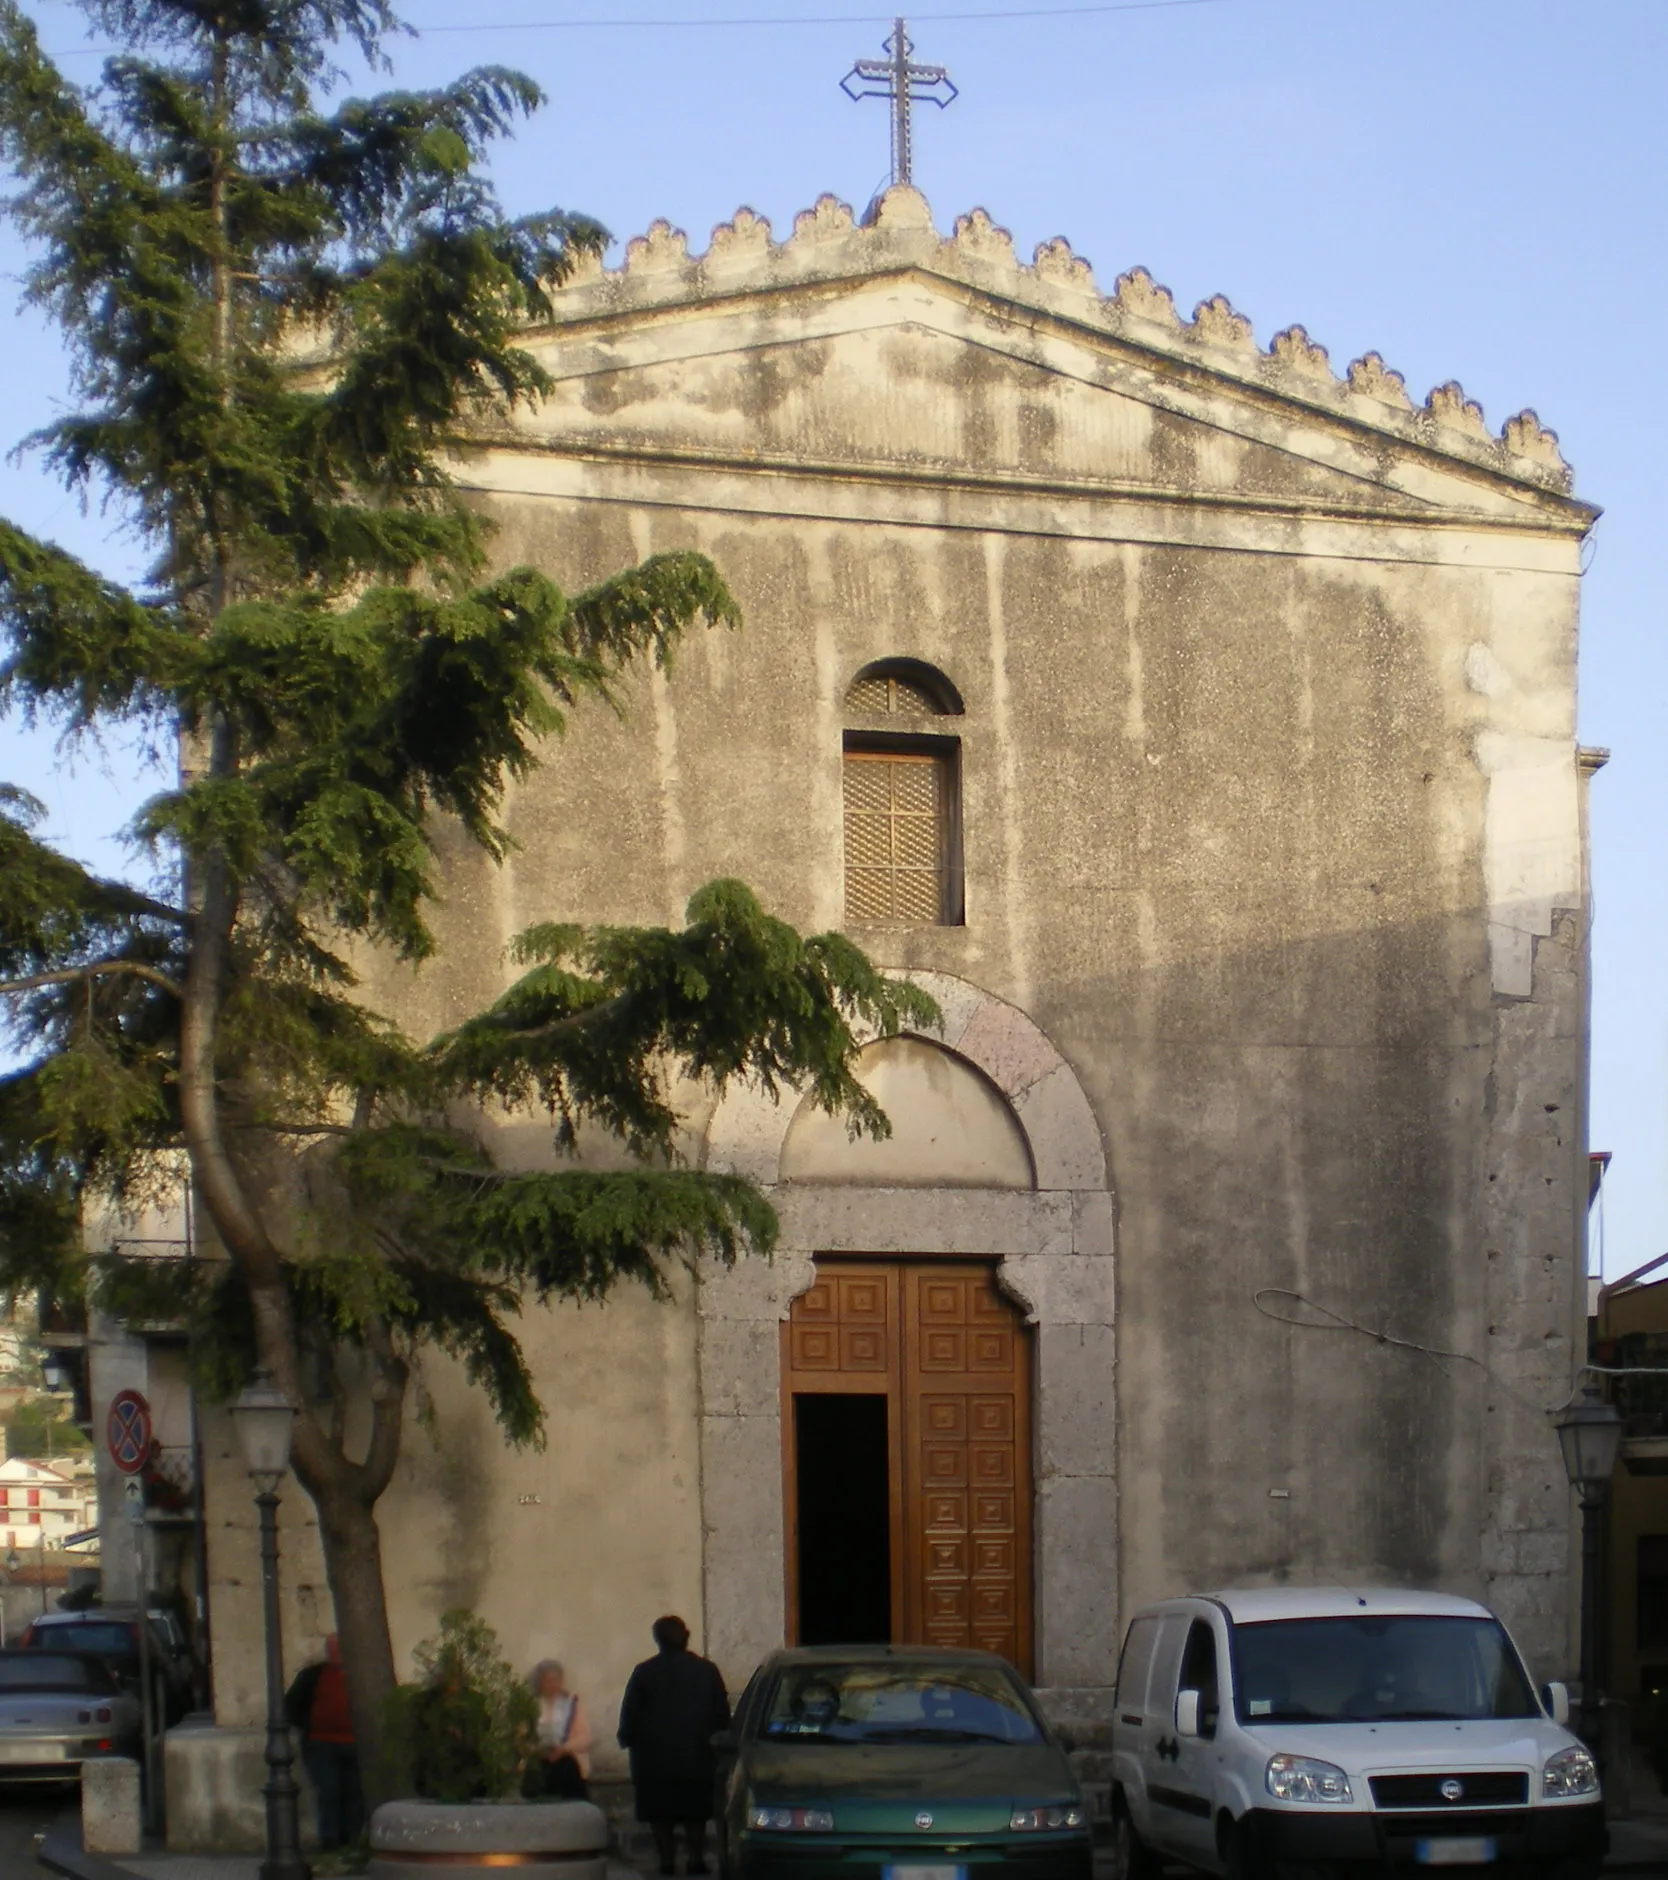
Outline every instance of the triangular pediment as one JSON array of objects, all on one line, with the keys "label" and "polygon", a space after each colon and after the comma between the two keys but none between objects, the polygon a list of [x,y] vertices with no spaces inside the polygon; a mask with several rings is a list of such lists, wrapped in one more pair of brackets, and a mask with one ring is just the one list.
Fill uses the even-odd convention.
[{"label": "triangular pediment", "polygon": [[1163,356],[993,318],[928,276],[853,282],[837,295],[789,295],[767,309],[719,304],[675,318],[649,311],[601,333],[557,337],[537,349],[556,389],[517,426],[528,439],[801,471],[955,479],[1073,493],[1179,499],[1327,513],[1514,518],[1541,507],[1541,496],[1414,449],[1386,450],[1382,440],[1283,400],[1177,367]]},{"label": "triangular pediment", "polygon": [[527,445],[796,473],[888,478],[1365,518],[1582,529],[1593,512],[1568,496],[1555,440],[1526,414],[1492,440],[1459,389],[1442,387],[1418,410],[1376,358],[1359,362],[1343,380],[1296,328],[1262,353],[1226,302],[1207,303],[1187,327],[1145,275],[1125,276],[1115,300],[1099,296],[1083,263],[1054,243],[1022,270],[987,221],[965,218],[950,242],[923,224],[913,192],[890,192],[876,227],[860,229],[824,202],[780,245],[757,218],[738,216],[699,262],[664,224],[631,246],[624,271],[577,280],[557,296],[558,318],[533,339],[555,389],[515,426]]}]

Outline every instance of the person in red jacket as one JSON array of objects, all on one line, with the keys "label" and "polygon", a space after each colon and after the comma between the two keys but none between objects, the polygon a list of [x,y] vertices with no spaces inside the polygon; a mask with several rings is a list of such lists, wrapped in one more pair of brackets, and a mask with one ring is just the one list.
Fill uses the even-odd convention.
[{"label": "person in red jacket", "polygon": [[363,1833],[364,1811],[360,1769],[338,1636],[333,1633],[325,1640],[326,1660],[302,1669],[286,1696],[286,1712],[293,1727],[303,1732],[303,1762],[314,1788],[320,1848],[330,1849],[357,1841]]}]

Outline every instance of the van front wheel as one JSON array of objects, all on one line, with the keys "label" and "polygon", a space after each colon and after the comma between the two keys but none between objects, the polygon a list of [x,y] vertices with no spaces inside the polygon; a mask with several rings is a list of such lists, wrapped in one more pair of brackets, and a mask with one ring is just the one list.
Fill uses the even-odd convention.
[{"label": "van front wheel", "polygon": [[1120,1795],[1115,1801],[1113,1835],[1113,1880],[1160,1880],[1161,1862],[1140,1836]]}]

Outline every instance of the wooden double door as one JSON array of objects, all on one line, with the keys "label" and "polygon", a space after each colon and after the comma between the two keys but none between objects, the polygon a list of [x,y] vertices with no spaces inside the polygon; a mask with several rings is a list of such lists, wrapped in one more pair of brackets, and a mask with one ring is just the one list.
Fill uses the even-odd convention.
[{"label": "wooden double door", "polygon": [[994,1265],[940,1260],[907,1262],[819,1259],[816,1284],[795,1302],[783,1336],[789,1637],[800,1644],[889,1640],[996,1650],[1030,1676],[1032,1653],[1031,1346],[1021,1315],[996,1287]]}]

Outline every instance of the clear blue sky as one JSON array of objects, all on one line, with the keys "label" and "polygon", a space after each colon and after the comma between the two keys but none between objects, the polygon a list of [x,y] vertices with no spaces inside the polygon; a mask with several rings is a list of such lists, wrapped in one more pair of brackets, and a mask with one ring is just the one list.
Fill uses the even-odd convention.
[{"label": "clear blue sky", "polygon": [[[1095,263],[1103,288],[1136,262],[1172,288],[1182,309],[1220,291],[1253,320],[1261,341],[1300,321],[1340,366],[1371,348],[1404,374],[1413,395],[1456,377],[1493,425],[1529,405],[1559,434],[1583,495],[1605,506],[1584,591],[1581,736],[1616,753],[1593,787],[1595,1000],[1592,1144],[1615,1152],[1606,1208],[1606,1268],[1613,1276],[1668,1250],[1668,835],[1668,658],[1662,626],[1661,554],[1668,483],[1668,343],[1664,343],[1668,8],[1649,0],[1452,0],[1239,0],[1049,17],[1040,0],[1007,0],[1017,17],[974,19],[1003,0],[941,0],[911,21],[918,58],[948,63],[963,95],[948,112],[921,112],[915,170],[943,229],[976,203],[1012,229],[1022,253],[1058,232]],[[500,176],[513,207],[580,207],[626,238],[662,215],[688,231],[694,248],[743,202],[787,229],[795,212],[829,189],[860,207],[886,175],[886,108],[848,103],[837,83],[856,56],[877,56],[888,21],[830,0],[414,0],[407,16],[425,35],[396,49],[397,82],[434,83],[472,63],[509,62],[541,80],[553,102],[504,156]],[[147,787],[121,750],[66,763],[47,739],[0,725],[0,771],[50,799],[54,829],[74,849],[113,867],[121,852],[106,843]],[[10,323],[0,386],[0,439],[14,440],[47,417],[63,390],[56,345],[30,317]],[[132,551],[24,464],[0,467],[0,511],[120,570]],[[61,0],[35,7],[49,48],[85,46],[80,16]],[[741,14],[791,22],[730,27],[583,25],[534,30],[532,21],[707,20]],[[15,276],[21,258],[9,234],[0,244],[0,270]],[[93,77],[98,61],[78,56],[65,69]]]}]

